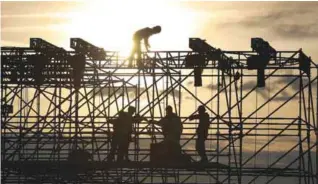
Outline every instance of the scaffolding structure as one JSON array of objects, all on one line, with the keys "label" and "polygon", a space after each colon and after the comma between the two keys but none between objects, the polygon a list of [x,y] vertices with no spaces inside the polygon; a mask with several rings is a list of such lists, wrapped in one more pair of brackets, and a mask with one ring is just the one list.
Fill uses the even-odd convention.
[{"label": "scaffolding structure", "polygon": [[[292,182],[310,184],[317,184],[318,150],[317,141],[318,113],[317,82],[318,66],[300,50],[292,51],[276,51],[263,39],[252,39],[252,51],[226,51],[215,48],[199,38],[190,38],[189,46],[193,51],[155,51],[142,53],[143,68],[129,67],[126,59],[121,57],[118,52],[104,50],[80,38],[71,38],[71,52],[56,46],[40,38],[30,38],[30,47],[1,47],[1,183],[218,183],[236,184],[247,183],[265,183]],[[162,141],[163,137],[160,128],[145,121],[134,125],[133,137],[129,152],[130,162],[107,162],[112,132],[111,120],[115,118],[121,110],[125,110],[131,105],[136,107],[137,114],[149,120],[158,120],[165,116],[164,109],[170,104],[183,121],[183,131],[181,139],[182,152],[191,156],[192,163],[154,163],[150,161],[150,144]],[[211,118],[211,124],[206,145],[209,163],[197,163],[198,156],[194,144],[198,122],[188,120],[189,116],[197,112],[198,105],[204,105]],[[70,163],[70,153],[75,150],[84,150],[91,155],[87,162]]]}]

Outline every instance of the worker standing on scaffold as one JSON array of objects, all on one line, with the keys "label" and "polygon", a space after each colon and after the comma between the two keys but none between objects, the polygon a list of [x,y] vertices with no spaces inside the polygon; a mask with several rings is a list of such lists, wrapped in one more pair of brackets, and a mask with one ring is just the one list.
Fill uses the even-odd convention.
[{"label": "worker standing on scaffold", "polygon": [[166,116],[161,119],[162,120],[156,121],[151,121],[151,123],[161,126],[164,139],[160,144],[161,144],[162,148],[168,150],[168,155],[166,155],[165,159],[168,160],[175,161],[180,158],[181,154],[180,140],[183,128],[182,121],[181,123],[181,118],[175,113],[173,113],[173,110],[171,106],[167,106],[166,109]]},{"label": "worker standing on scaffold", "polygon": [[157,34],[161,32],[161,28],[160,26],[156,26],[152,28],[147,27],[139,30],[134,33],[133,38],[134,45],[131,53],[129,59],[129,67],[132,67],[132,62],[134,58],[135,54],[137,54],[137,65],[140,69],[141,68],[143,67],[143,63],[141,63],[141,41],[144,40],[144,44],[147,51],[150,47],[149,40],[148,42],[149,37],[153,35],[153,34]]},{"label": "worker standing on scaffold", "polygon": [[207,155],[206,157],[205,142],[206,138],[207,140],[209,126],[210,126],[209,114],[205,112],[206,110],[204,106],[202,105],[201,104],[198,108],[198,114],[192,115],[189,118],[189,120],[199,119],[199,124],[197,129],[196,130],[197,135],[196,144],[196,149],[201,158],[201,162],[208,162]]},{"label": "worker standing on scaffold", "polygon": [[108,156],[108,161],[113,161],[115,154],[116,150],[117,152],[117,161],[122,161],[124,160],[129,161],[128,156],[129,143],[131,142],[131,135],[133,131],[133,124],[135,120],[133,116],[136,110],[135,107],[130,106],[128,109],[128,112],[119,112],[119,115],[115,122],[113,122],[113,129],[114,129],[111,143],[111,147],[110,152]]}]

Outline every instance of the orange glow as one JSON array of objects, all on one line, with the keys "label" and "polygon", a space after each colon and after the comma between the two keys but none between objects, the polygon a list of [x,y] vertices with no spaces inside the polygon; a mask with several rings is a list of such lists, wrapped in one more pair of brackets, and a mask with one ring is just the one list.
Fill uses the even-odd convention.
[{"label": "orange glow", "polygon": [[174,3],[165,1],[91,1],[84,6],[78,15],[74,16],[70,24],[70,36],[75,37],[81,37],[86,39],[97,46],[103,47],[107,50],[121,51],[121,55],[128,56],[129,53],[132,46],[132,35],[137,30],[146,27],[152,27],[156,25],[161,25],[163,29],[161,33],[150,38],[151,50],[163,50],[174,49],[174,50],[187,48],[188,42],[188,38],[194,33],[196,26],[195,28],[194,16],[188,10],[178,6]]}]

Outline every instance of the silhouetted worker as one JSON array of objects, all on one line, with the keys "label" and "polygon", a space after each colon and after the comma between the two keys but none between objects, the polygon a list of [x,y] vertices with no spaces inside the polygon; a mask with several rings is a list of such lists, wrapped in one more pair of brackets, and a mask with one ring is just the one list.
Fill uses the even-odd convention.
[{"label": "silhouetted worker", "polygon": [[[164,139],[162,142],[155,144],[154,143],[151,147],[152,151],[151,155],[155,155],[154,156],[151,160],[157,162],[162,162],[160,163],[169,162],[167,163],[174,162],[183,162],[183,157],[181,152],[180,139],[182,132],[182,123],[180,118],[177,114],[173,113],[172,107],[167,105],[166,110],[166,116],[164,117],[159,121],[152,121],[153,123],[158,125],[161,126]],[[155,149],[153,148],[158,147]],[[156,157],[156,159],[153,158]]]},{"label": "silhouetted worker", "polygon": [[207,159],[205,147],[205,140],[207,139],[209,126],[210,124],[209,115],[205,112],[206,110],[204,106],[202,105],[201,104],[198,108],[198,114],[192,115],[189,118],[189,120],[199,119],[199,123],[198,127],[196,131],[197,135],[196,144],[196,149],[201,158],[201,162],[205,162],[209,161]]},{"label": "silhouetted worker", "polygon": [[161,32],[161,28],[160,26],[156,26],[152,28],[147,27],[139,30],[134,33],[133,38],[134,45],[129,59],[129,67],[132,67],[132,62],[134,58],[135,54],[137,54],[137,65],[138,67],[142,67],[143,65],[143,63],[141,63],[141,41],[144,40],[144,44],[147,51],[150,47],[149,40],[148,42],[149,37],[153,35],[153,34],[157,34]]},{"label": "silhouetted worker", "polygon": [[113,128],[114,130],[111,143],[111,148],[110,152],[108,156],[108,161],[112,161],[114,158],[115,153],[117,150],[117,161],[121,161],[125,159],[125,160],[129,162],[128,155],[129,144],[131,140],[131,136],[133,129],[133,124],[134,120],[133,115],[136,111],[135,107],[130,106],[128,109],[128,112],[120,112],[118,117],[114,123],[113,124]]},{"label": "silhouetted worker", "polygon": [[154,120],[154,123],[162,127],[162,131],[164,136],[164,141],[169,142],[171,142],[179,144],[182,131],[183,128],[182,123],[180,118],[177,114],[173,113],[172,107],[171,106],[167,106],[166,109],[166,116],[161,119],[160,121],[156,122]]}]

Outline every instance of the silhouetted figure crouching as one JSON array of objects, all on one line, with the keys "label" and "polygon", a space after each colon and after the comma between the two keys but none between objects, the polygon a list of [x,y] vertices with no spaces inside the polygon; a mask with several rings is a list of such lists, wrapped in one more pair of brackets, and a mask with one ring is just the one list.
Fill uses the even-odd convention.
[{"label": "silhouetted figure crouching", "polygon": [[[173,113],[172,108],[171,106],[167,106],[166,111],[166,116],[164,117],[159,121],[153,121],[154,124],[161,126],[164,139],[163,141],[157,144],[153,144],[152,147],[156,147],[157,150],[152,150],[153,154],[157,155],[158,159],[154,161],[162,162],[160,161],[167,161],[167,162],[171,161],[173,162],[178,161],[182,158],[180,142],[183,126],[180,118],[177,114]],[[156,152],[159,151],[160,153]]]},{"label": "silhouetted figure crouching", "polygon": [[87,178],[92,177],[92,171],[90,168],[89,162],[92,161],[93,161],[93,155],[86,150],[82,149],[78,149],[70,151],[67,160],[67,164],[63,167],[61,169],[61,177],[67,180],[75,180],[78,176],[78,174],[82,174]]}]

